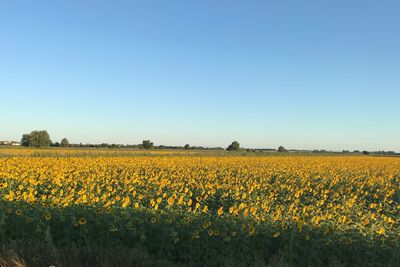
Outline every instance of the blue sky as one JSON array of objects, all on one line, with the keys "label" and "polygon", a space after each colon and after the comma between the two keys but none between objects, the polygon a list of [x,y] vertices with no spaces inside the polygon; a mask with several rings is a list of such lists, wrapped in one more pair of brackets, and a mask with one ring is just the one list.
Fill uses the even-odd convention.
[{"label": "blue sky", "polygon": [[138,143],[149,138],[157,144],[225,146],[237,139],[245,147],[276,147],[280,145],[291,148],[340,150],[344,149],[393,150],[400,151],[400,1],[358,0],[312,1],[90,1],[0,1],[0,139],[19,139],[23,133],[36,129],[47,129],[55,142],[65,136],[72,142]]}]

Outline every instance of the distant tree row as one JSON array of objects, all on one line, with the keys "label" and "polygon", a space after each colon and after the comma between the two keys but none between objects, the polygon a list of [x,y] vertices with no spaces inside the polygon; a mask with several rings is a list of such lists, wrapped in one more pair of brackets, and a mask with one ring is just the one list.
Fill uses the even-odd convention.
[{"label": "distant tree row", "polygon": [[[158,146],[154,146],[154,143],[149,140],[143,140],[142,144],[136,145],[123,145],[111,144],[104,143],[97,145],[88,144],[84,145],[81,142],[79,145],[75,144],[70,144],[68,139],[64,138],[59,142],[52,143],[50,136],[46,130],[39,131],[35,130],[28,134],[23,134],[21,141],[21,145],[28,147],[47,147],[51,146],[56,147],[84,147],[107,148],[128,148],[151,149],[155,148],[158,149],[183,149],[187,150],[192,149],[213,149],[218,150],[223,149],[219,147],[213,148],[195,147],[191,147],[188,143],[182,147],[176,146],[166,146],[162,145]],[[241,150],[239,142],[234,141],[225,149],[228,151],[237,151]],[[282,146],[278,147],[278,152],[287,152],[287,150]]]},{"label": "distant tree row", "polygon": [[70,147],[70,145],[68,139],[64,138],[63,138],[60,143],[58,142],[56,142],[51,146],[56,147]]},{"label": "distant tree row", "polygon": [[[237,141],[233,141],[226,149],[228,151],[237,151],[241,150],[240,145]],[[289,151],[282,146],[279,146],[278,150],[277,151],[281,153],[284,153]],[[254,149],[247,149],[245,150],[249,152],[252,151],[257,151]],[[273,151],[273,149],[269,149],[269,151]]]},{"label": "distant tree row", "polygon": [[187,150],[191,149],[202,150],[220,150],[224,149],[220,147],[210,148],[199,146],[191,146],[187,144],[183,146],[167,146],[163,145],[155,146],[154,143],[149,140],[143,140],[141,144],[135,145],[110,144],[106,143],[98,144],[70,144],[67,138],[62,138],[61,142],[57,142],[53,143],[50,138],[50,136],[46,130],[36,130],[29,133],[23,135],[20,142],[22,146],[31,147],[65,147],[98,148],[126,148],[149,149],[183,149]]},{"label": "distant tree row", "polygon": [[[105,143],[99,144],[71,144],[66,137],[59,142],[52,143],[50,136],[46,130],[35,130],[28,134],[23,134],[20,142],[22,146],[31,147],[69,147],[92,148],[125,148],[148,149],[173,149],[196,150],[223,150],[223,147],[215,147],[191,146],[188,143],[183,146],[178,146],[154,145],[154,143],[149,140],[143,140],[141,144],[134,145],[112,144]],[[241,148],[238,141],[234,141],[225,149],[228,151],[236,151],[259,152],[275,152],[284,153],[288,152],[295,153],[336,153],[349,154],[347,153],[370,155],[368,154],[379,155],[399,155],[393,151],[377,151],[373,152],[356,150],[351,152],[347,150],[343,150],[342,152],[337,152],[322,150],[287,150],[284,146],[279,146],[278,149],[248,149],[250,148],[245,149]]]}]

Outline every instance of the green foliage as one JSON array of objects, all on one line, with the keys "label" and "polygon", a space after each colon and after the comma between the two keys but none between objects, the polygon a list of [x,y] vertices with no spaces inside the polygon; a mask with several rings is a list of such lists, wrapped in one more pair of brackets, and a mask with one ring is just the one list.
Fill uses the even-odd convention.
[{"label": "green foliage", "polygon": [[189,150],[190,149],[190,145],[188,144],[187,143],[184,147],[185,150]]},{"label": "green foliage", "polygon": [[22,139],[21,137],[21,142],[20,142],[22,146],[26,146],[27,147],[29,146],[29,142],[30,134],[23,134]]},{"label": "green foliage", "polygon": [[39,147],[49,147],[52,143],[50,139],[50,137],[47,131],[45,130],[40,131],[34,130],[36,131],[33,131],[29,134],[23,134],[21,141],[22,146]]},{"label": "green foliage", "polygon": [[282,153],[287,152],[287,149],[282,146],[279,146],[278,151],[278,152]]},{"label": "green foliage", "polygon": [[143,140],[142,145],[144,149],[149,149],[153,148],[154,145],[153,142],[152,142],[149,140]]},{"label": "green foliage", "polygon": [[55,142],[55,144],[54,142],[52,146],[55,147],[60,147],[60,143],[59,142]]},{"label": "green foliage", "polygon": [[231,151],[238,151],[240,148],[240,144],[236,141],[233,142],[228,146],[226,150]]},{"label": "green foliage", "polygon": [[64,137],[61,141],[60,145],[62,146],[60,147],[68,147],[69,145],[69,141],[65,138]]},{"label": "green foliage", "polygon": [[[152,212],[140,209],[111,207],[106,208],[98,207],[80,206],[59,208],[20,203],[0,202],[0,247],[5,247],[18,242],[26,249],[30,247],[48,247],[48,252],[66,248],[75,248],[75,255],[94,248],[98,251],[87,264],[95,265],[96,261],[106,251],[131,251],[140,248],[141,254],[153,259],[162,260],[166,263],[174,263],[180,266],[265,266],[277,256],[281,255],[289,266],[328,266],[335,262],[337,266],[399,266],[400,262],[399,238],[395,236],[386,237],[364,236],[356,230],[345,233],[335,232],[330,226],[315,228],[306,224],[299,230],[298,223],[294,222],[289,224],[269,221],[257,222],[248,217],[225,216],[221,217],[202,214],[195,214],[186,211]],[[41,260],[49,259],[48,255],[42,254]],[[118,266],[127,266],[121,261]],[[46,267],[53,262],[46,262]]]}]

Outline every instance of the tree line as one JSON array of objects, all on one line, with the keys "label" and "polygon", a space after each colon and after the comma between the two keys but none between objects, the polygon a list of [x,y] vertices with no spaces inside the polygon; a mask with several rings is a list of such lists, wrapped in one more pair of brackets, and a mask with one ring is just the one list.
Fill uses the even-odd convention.
[{"label": "tree line", "polygon": [[143,140],[141,144],[134,144],[130,145],[101,143],[102,144],[93,144],[89,143],[85,144],[81,143],[78,144],[70,143],[67,138],[63,138],[60,142],[53,142],[50,137],[50,136],[46,130],[36,130],[29,133],[23,134],[20,142],[21,145],[27,147],[35,147],[39,148],[44,147],[64,147],[97,148],[126,148],[149,149],[174,149],[197,150],[222,150],[222,147],[212,147],[212,148],[200,146],[190,146],[188,143],[183,146],[172,146],[160,145],[156,146],[154,143],[149,140]]},{"label": "tree line", "polygon": [[[52,142],[50,136],[46,130],[36,130],[27,134],[23,134],[20,142],[22,146],[31,147],[64,147],[97,148],[124,148],[147,149],[173,149],[196,150],[224,150],[224,147],[214,147],[192,146],[186,144],[183,146],[178,146],[154,145],[154,143],[149,140],[143,140],[141,144],[135,144],[131,145],[100,143],[102,144],[84,144],[80,143],[78,144],[70,143],[67,138],[63,138],[60,142]],[[304,150],[289,150],[282,146],[279,146],[278,149],[256,149],[242,148],[238,141],[234,141],[225,149],[228,151],[236,151],[259,152],[274,152],[285,153],[289,152],[296,153],[327,153],[356,154],[363,154],[367,155],[371,154],[380,155],[398,155],[393,151],[380,151],[372,152],[355,150],[351,152],[347,150],[343,150],[342,152],[335,152],[323,150],[314,150],[310,151]]]},{"label": "tree line", "polygon": [[[141,144],[133,145],[111,144],[106,143],[98,144],[73,144],[69,143],[68,139],[64,138],[59,142],[52,142],[50,136],[46,130],[36,130],[27,134],[23,134],[20,142],[22,146],[31,147],[38,147],[36,148],[45,147],[76,147],[103,148],[127,148],[150,149],[173,149],[196,150],[222,150],[225,148],[219,147],[212,147],[212,148],[200,146],[190,146],[188,143],[183,146],[171,146],[161,145],[157,146],[149,140],[143,140]],[[243,150],[238,142],[234,141],[225,149],[228,151],[236,151]],[[279,146],[278,151],[281,152],[288,152],[285,148]]]}]

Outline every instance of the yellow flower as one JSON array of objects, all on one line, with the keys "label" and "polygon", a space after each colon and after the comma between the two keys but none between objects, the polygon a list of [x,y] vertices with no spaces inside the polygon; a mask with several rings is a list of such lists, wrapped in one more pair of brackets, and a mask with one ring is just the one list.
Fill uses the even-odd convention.
[{"label": "yellow flower", "polygon": [[214,231],[211,229],[208,230],[208,235],[211,236],[213,235]]},{"label": "yellow flower", "polygon": [[[308,156],[284,157],[210,156],[205,157],[181,155],[176,151],[92,150],[56,150],[0,149],[0,194],[4,201],[2,208],[8,216],[20,216],[33,223],[52,221],[51,208],[66,210],[76,205],[96,210],[96,216],[119,217],[119,222],[111,222],[126,229],[124,225],[132,214],[154,214],[146,219],[137,218],[137,222],[132,221],[134,229],[138,225],[144,227],[146,222],[151,224],[152,216],[161,220],[156,214],[169,214],[165,221],[168,227],[183,232],[181,225],[191,223],[196,217],[196,225],[190,228],[195,239],[197,219],[205,218],[197,227],[203,229],[205,235],[217,236],[218,229],[224,232],[218,234],[229,239],[233,235],[257,235],[261,225],[277,222],[278,228],[269,234],[278,239],[290,227],[304,234],[304,239],[310,239],[309,229],[317,227],[327,235],[334,232],[340,235],[353,230],[361,233],[366,239],[375,241],[374,237],[387,237],[380,239],[393,241],[394,236],[388,234],[398,232],[398,217],[400,206],[397,200],[400,163],[398,158],[384,157],[340,156]],[[18,202],[44,209],[42,213],[28,213]],[[226,217],[235,228],[218,228],[220,217]],[[72,223],[78,227],[87,223],[86,219],[79,216]],[[152,157],[137,155],[149,152]],[[247,222],[237,217],[246,216]],[[32,157],[36,153],[46,155]],[[139,209],[132,212],[128,207]],[[97,222],[89,216],[92,224]],[[15,156],[4,156],[8,153]],[[175,157],[165,157],[171,154]]]},{"label": "yellow flower", "polygon": [[249,213],[249,209],[247,208],[243,211],[243,215],[247,217]]},{"label": "yellow flower", "polygon": [[256,230],[254,226],[252,225],[250,225],[249,228],[248,232],[249,236],[253,236],[255,234]]},{"label": "yellow flower", "polygon": [[130,199],[129,196],[126,196],[123,201],[122,206],[122,208],[126,208],[130,203]]},{"label": "yellow flower", "polygon": [[175,200],[172,196],[170,197],[169,197],[167,201],[170,206],[172,206],[174,204]]},{"label": "yellow flower", "polygon": [[207,213],[208,211],[208,207],[209,206],[205,205],[202,210],[203,213]]},{"label": "yellow flower", "polygon": [[44,214],[44,218],[47,220],[51,220],[51,214],[47,212]]},{"label": "yellow flower", "polygon": [[203,224],[203,228],[206,229],[211,225],[211,222],[204,222]]},{"label": "yellow flower", "polygon": [[81,217],[79,220],[79,224],[81,225],[85,225],[87,222],[86,218],[85,217]]},{"label": "yellow flower", "polygon": [[366,218],[362,221],[362,223],[365,227],[366,226],[371,222]]},{"label": "yellow flower", "polygon": [[222,215],[224,211],[223,212],[223,207],[220,207],[217,212],[218,216],[222,216]]},{"label": "yellow flower", "polygon": [[385,235],[385,230],[382,226],[381,228],[380,228],[375,232],[379,235]]}]

